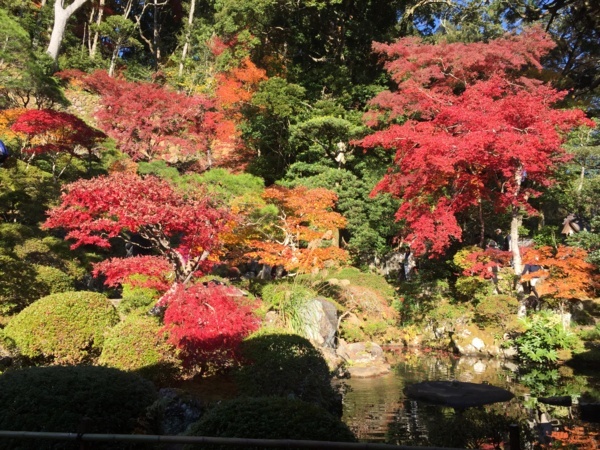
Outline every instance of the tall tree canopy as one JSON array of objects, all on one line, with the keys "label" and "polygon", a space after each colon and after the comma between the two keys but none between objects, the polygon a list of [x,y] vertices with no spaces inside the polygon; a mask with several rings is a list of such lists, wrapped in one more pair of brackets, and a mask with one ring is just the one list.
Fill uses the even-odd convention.
[{"label": "tall tree canopy", "polygon": [[[409,231],[405,237],[416,254],[441,254],[454,240],[461,240],[461,230],[456,214],[481,207],[482,202],[490,202],[496,210],[509,212],[512,217],[511,236],[515,243],[518,239],[518,227],[524,214],[534,212],[528,200],[539,193],[539,188],[550,185],[552,172],[558,163],[565,160],[565,153],[561,147],[564,133],[587,121],[580,110],[560,111],[552,106],[565,96],[546,84],[526,76],[525,69],[541,69],[540,58],[554,47],[550,38],[538,27],[519,34],[506,36],[488,43],[456,43],[424,44],[413,38],[403,39],[393,44],[374,44],[374,48],[386,59],[385,67],[398,89],[380,93],[372,102],[373,109],[367,118],[371,125],[383,124],[382,128],[360,142],[365,148],[381,146],[396,151],[394,165],[373,192],[388,192],[400,198],[402,202],[395,219],[405,221]],[[520,257],[517,246],[513,245],[515,265],[520,272]]]}]

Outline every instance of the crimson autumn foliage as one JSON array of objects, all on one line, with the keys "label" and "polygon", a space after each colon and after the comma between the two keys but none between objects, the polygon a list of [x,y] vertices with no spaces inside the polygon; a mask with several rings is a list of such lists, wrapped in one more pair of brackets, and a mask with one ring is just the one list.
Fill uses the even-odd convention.
[{"label": "crimson autumn foliage", "polygon": [[106,137],[103,133],[87,125],[84,121],[69,113],[45,109],[40,110],[26,110],[12,123],[11,130],[15,133],[25,135],[25,144],[22,150],[24,154],[29,154],[30,159],[37,155],[46,155],[53,161],[53,174],[59,177],[61,173],[56,166],[57,159],[62,153],[78,158],[88,156],[97,144]]},{"label": "crimson autumn foliage", "polygon": [[524,68],[541,69],[540,60],[554,45],[551,40],[541,29],[533,28],[518,35],[510,35],[485,43],[455,43],[425,44],[414,38],[402,39],[390,45],[376,43],[373,48],[386,59],[385,67],[399,89],[381,93],[372,100],[373,109],[366,118],[370,125],[384,125],[359,143],[366,148],[381,147],[395,151],[394,165],[374,189],[373,193],[387,192],[401,199],[402,203],[396,214],[396,220],[405,222],[409,231],[405,237],[415,254],[430,253],[434,255],[443,253],[454,240],[462,240],[462,231],[455,216],[460,213],[479,208],[484,201],[492,204],[497,212],[509,212],[518,218],[524,211],[535,213],[528,200],[551,183],[551,175],[557,164],[566,160],[566,155],[561,147],[566,132],[582,124],[592,125],[579,110],[561,111],[552,107],[566,95],[541,82],[525,76]]},{"label": "crimson autumn foliage", "polygon": [[[219,234],[226,225],[229,215],[226,211],[213,207],[209,199],[205,197],[186,196],[176,190],[166,181],[153,176],[143,178],[135,174],[116,171],[110,175],[87,180],[80,180],[65,186],[61,199],[61,204],[50,210],[43,228],[62,228],[67,230],[66,238],[74,241],[72,249],[83,245],[94,245],[104,248],[111,247],[111,238],[119,238],[137,247],[148,247],[161,259],[168,262],[174,274],[174,282],[186,282],[197,272],[205,272],[211,267],[220,245]],[[122,269],[127,267],[141,270],[145,268],[150,276],[155,276],[165,264],[156,262],[150,271],[151,260],[136,259],[131,264],[112,262]],[[109,270],[110,261],[99,265],[97,270],[109,275],[109,282],[116,282],[119,276]],[[136,234],[145,240],[144,244],[133,238]]]},{"label": "crimson autumn foliage", "polygon": [[[111,258],[94,265],[93,274],[96,277],[103,275],[105,276],[104,285],[111,287],[117,287],[127,283],[134,287],[140,287],[152,289],[162,293],[166,292],[173,283],[173,270],[171,265],[167,259],[159,256],[142,255],[124,258]],[[138,274],[143,274],[143,277],[139,277]]]},{"label": "crimson autumn foliage", "polygon": [[16,119],[11,127],[11,131],[25,134],[29,142],[24,151],[29,153],[64,152],[74,154],[78,146],[90,150],[101,139],[105,137],[103,133],[89,126],[82,120],[71,114],[53,110],[43,109],[41,110],[27,110]]},{"label": "crimson autumn foliage", "polygon": [[462,275],[467,276],[479,276],[487,279],[493,277],[495,271],[503,267],[506,267],[510,265],[511,257],[511,253],[506,251],[489,248],[487,249],[478,249],[466,255]]},{"label": "crimson autumn foliage", "polygon": [[247,253],[248,257],[258,258],[260,262],[274,266],[280,264],[288,270],[298,270],[302,272],[309,272],[323,267],[326,262],[345,262],[348,257],[347,252],[339,248],[334,240],[338,229],[345,226],[347,220],[340,214],[332,210],[338,198],[335,193],[324,188],[310,189],[302,186],[291,189],[275,185],[265,190],[263,198],[266,202],[276,206],[278,212],[270,225],[262,230],[262,239],[251,240],[248,244],[254,251]]},{"label": "crimson autumn foliage", "polygon": [[199,367],[205,371],[210,363],[212,369],[222,367],[237,359],[237,348],[244,338],[259,327],[259,323],[251,306],[242,304],[235,299],[239,297],[239,290],[227,286],[199,283],[188,286],[178,285],[161,298],[159,305],[165,308],[163,333],[167,333],[169,342],[178,348],[185,366],[189,368]]},{"label": "crimson autumn foliage", "polygon": [[213,155],[213,147],[217,141],[220,145],[235,140],[234,126],[219,110],[214,100],[206,96],[198,95],[189,96],[154,83],[129,82],[121,79],[109,77],[104,71],[98,71],[82,79],[86,87],[101,96],[101,105],[96,114],[99,125],[109,136],[116,140],[121,150],[137,161],[148,161],[159,159],[175,164],[195,162],[203,169],[219,163],[217,156]]}]

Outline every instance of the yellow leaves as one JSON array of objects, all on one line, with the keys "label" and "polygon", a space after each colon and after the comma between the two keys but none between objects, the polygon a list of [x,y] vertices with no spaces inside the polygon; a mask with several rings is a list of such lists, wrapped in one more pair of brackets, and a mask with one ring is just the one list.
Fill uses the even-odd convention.
[{"label": "yellow leaves", "polygon": [[133,174],[137,174],[138,164],[134,161],[128,158],[123,158],[116,161],[112,163],[108,169],[108,172],[112,174],[112,173],[119,172]]},{"label": "yellow leaves", "polygon": [[17,133],[11,130],[11,127],[15,122],[23,113],[27,111],[25,108],[16,108],[12,109],[0,110],[0,138],[6,141],[11,141],[11,140],[24,137],[24,135],[20,133]]}]

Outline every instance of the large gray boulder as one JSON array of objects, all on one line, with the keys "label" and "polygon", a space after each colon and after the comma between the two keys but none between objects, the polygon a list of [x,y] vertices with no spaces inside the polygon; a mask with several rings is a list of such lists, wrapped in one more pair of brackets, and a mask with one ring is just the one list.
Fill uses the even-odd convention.
[{"label": "large gray boulder", "polygon": [[347,370],[351,377],[362,378],[367,378],[389,373],[391,369],[386,360],[383,350],[378,344],[371,342],[365,342],[345,344],[342,340],[337,349],[337,354],[345,361]]},{"label": "large gray boulder", "polygon": [[335,338],[337,330],[337,310],[334,304],[323,298],[319,297],[306,301],[299,310],[299,314],[302,324],[302,334],[317,346],[322,347],[335,348]]}]

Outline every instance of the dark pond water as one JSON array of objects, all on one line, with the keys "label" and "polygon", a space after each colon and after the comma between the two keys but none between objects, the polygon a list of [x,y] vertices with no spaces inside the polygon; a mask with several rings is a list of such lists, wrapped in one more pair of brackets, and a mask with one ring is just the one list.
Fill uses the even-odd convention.
[{"label": "dark pond water", "polygon": [[[600,374],[590,373],[585,374],[579,373],[566,366],[555,369],[546,369],[526,372],[510,361],[464,358],[458,358],[451,355],[420,352],[396,352],[389,353],[394,365],[393,372],[385,376],[369,379],[354,379],[346,380],[347,391],[344,398],[344,420],[362,442],[385,442],[403,445],[431,445],[482,448],[495,440],[500,441],[508,438],[508,424],[519,423],[525,448],[531,443],[538,442],[545,431],[572,430],[571,435],[582,434],[587,436],[589,444],[581,444],[578,448],[599,448],[593,437],[599,429],[598,423],[580,420],[578,402],[582,393],[600,400]],[[487,383],[510,390],[516,397],[511,401],[468,410],[457,414],[453,409],[408,399],[404,394],[404,387],[418,381],[453,380],[477,383]],[[539,402],[539,397],[570,396],[574,401],[574,407],[554,406]]]}]

